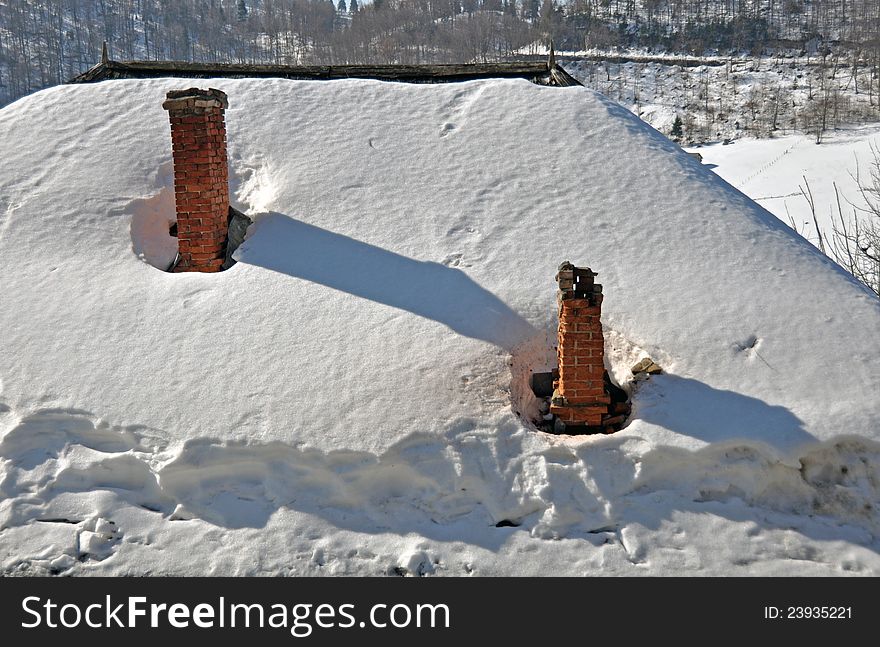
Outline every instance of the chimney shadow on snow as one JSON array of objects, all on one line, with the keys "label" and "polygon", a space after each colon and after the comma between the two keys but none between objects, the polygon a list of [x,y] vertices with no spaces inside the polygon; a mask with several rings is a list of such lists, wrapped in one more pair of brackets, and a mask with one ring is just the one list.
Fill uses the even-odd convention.
[{"label": "chimney shadow on snow", "polygon": [[766,444],[784,453],[796,451],[805,445],[817,442],[817,438],[805,430],[803,422],[788,409],[782,406],[769,404],[759,399],[731,391],[717,389],[697,380],[669,374],[655,376],[640,388],[639,405],[634,419],[640,419],[679,434],[694,438],[710,444],[738,441]]},{"label": "chimney shadow on snow", "polygon": [[237,261],[317,283],[366,299],[406,311],[442,323],[461,335],[485,341],[508,350],[535,334],[535,329],[523,318],[493,294],[479,285],[462,271],[434,262],[416,260],[294,219],[278,212],[258,216],[255,230],[236,252]]}]

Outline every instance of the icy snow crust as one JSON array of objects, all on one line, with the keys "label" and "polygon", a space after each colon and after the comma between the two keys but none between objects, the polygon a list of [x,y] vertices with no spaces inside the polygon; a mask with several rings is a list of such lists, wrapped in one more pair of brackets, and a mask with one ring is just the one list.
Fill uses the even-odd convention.
[{"label": "icy snow crust", "polygon": [[[174,216],[169,127],[161,103],[167,89],[191,87],[193,80],[162,80],[54,87],[0,109],[0,565],[6,573],[125,574],[880,574],[880,496],[880,307],[868,293],[779,221],[623,109],[585,89],[553,89],[513,80],[422,86],[362,81],[211,80],[198,83],[227,91],[232,202],[256,219],[232,269],[219,275],[164,274],[174,243],[165,233]],[[611,437],[557,438],[534,431],[526,420],[537,412],[527,387],[528,372],[550,367],[555,319],[553,274],[562,259],[593,267],[604,287],[609,369],[624,382],[630,365],[647,353],[668,370],[634,390],[634,421]]]}]

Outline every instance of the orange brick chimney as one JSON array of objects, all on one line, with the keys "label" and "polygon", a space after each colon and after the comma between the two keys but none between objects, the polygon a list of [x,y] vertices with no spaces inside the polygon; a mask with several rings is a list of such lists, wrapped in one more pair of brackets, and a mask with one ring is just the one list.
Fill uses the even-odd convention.
[{"label": "orange brick chimney", "polygon": [[218,272],[224,262],[228,232],[229,205],[228,184],[228,170],[224,113],[228,103],[226,94],[219,90],[192,88],[168,92],[163,106],[169,113],[172,137],[179,259],[172,272]]},{"label": "orange brick chimney", "polygon": [[559,376],[551,400],[550,412],[566,425],[577,426],[597,427],[603,424],[603,417],[607,418],[611,399],[606,389],[604,358],[604,340],[600,319],[602,299],[602,286],[594,283],[595,273],[588,268],[578,268],[565,261],[559,268],[556,278],[558,285],[557,299],[559,311],[558,344],[557,352]]}]

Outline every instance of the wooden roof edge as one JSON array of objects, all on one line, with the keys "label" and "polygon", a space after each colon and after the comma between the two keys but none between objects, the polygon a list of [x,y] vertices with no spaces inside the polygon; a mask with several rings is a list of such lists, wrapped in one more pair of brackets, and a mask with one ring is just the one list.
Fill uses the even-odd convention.
[{"label": "wooden roof edge", "polygon": [[293,66],[267,64],[195,63],[171,61],[119,61],[107,60],[97,64],[85,72],[69,80],[68,83],[90,83],[109,79],[130,78],[151,78],[175,75],[186,77],[273,77],[324,80],[348,78],[363,78],[412,82],[434,82],[455,81],[497,77],[515,77],[528,78],[545,84],[567,86],[581,84],[556,64],[549,68],[547,62],[530,61],[466,64],[387,65],[327,65]]},{"label": "wooden roof edge", "polygon": [[550,72],[555,82],[554,85],[565,86],[584,86],[579,80],[568,73],[565,69],[558,65],[554,65]]}]

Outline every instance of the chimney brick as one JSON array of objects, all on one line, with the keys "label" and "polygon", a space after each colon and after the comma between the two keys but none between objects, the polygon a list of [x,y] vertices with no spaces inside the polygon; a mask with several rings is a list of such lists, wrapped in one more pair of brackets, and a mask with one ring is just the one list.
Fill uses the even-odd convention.
[{"label": "chimney brick", "polygon": [[229,204],[228,185],[228,170],[224,113],[228,103],[225,93],[219,90],[192,88],[167,92],[163,108],[168,111],[171,126],[176,208],[178,228],[179,260],[173,272],[218,272],[224,262],[228,233]]},{"label": "chimney brick", "polygon": [[578,268],[566,262],[561,265],[557,274],[559,319],[557,356],[559,376],[551,402],[550,412],[567,425],[599,427],[608,413],[611,400],[605,388],[604,339],[600,318],[603,295],[601,285],[594,283],[595,274],[588,268]]}]

